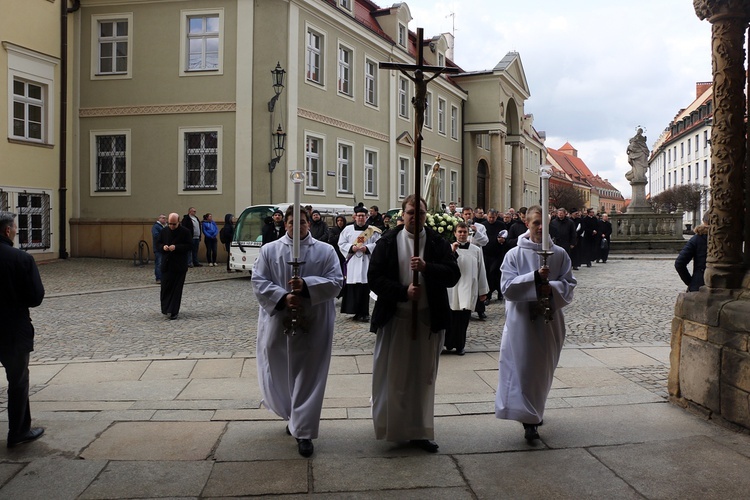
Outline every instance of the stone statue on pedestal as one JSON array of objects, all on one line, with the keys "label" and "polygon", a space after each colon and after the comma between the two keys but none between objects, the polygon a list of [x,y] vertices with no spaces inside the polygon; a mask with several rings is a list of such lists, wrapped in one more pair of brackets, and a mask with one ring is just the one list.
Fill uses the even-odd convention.
[{"label": "stone statue on pedestal", "polygon": [[628,181],[632,182],[647,182],[646,174],[648,167],[648,159],[649,151],[646,142],[646,138],[643,134],[643,129],[638,127],[636,135],[629,140],[629,144],[626,151],[628,156],[628,161],[632,168],[625,176]]}]

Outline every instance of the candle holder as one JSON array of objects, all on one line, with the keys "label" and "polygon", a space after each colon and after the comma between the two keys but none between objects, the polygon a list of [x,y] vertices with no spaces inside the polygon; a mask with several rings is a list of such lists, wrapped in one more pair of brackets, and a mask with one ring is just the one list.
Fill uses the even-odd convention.
[{"label": "candle holder", "polygon": [[[293,336],[299,332],[304,333],[308,332],[309,324],[308,320],[302,307],[291,307],[283,322],[284,328],[284,332],[286,335]],[[291,262],[287,263],[292,266],[292,280],[300,278],[299,271],[299,267],[306,262],[295,259]]]},{"label": "candle holder", "polygon": [[[530,305],[531,320],[534,321],[538,318],[544,318],[545,323],[549,323],[553,318],[553,313],[551,307],[550,298],[548,295],[543,297],[539,297],[536,302],[531,302]],[[546,250],[537,251],[542,260],[542,268],[548,269],[547,261],[549,256],[553,255],[553,252]],[[549,280],[544,279],[540,285],[549,285]]]}]

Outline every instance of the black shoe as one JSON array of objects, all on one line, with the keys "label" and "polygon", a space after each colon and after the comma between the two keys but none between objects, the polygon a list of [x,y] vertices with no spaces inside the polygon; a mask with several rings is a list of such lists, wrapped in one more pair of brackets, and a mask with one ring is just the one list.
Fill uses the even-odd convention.
[{"label": "black shoe", "polygon": [[456,354],[460,356],[464,356],[465,354],[465,350],[463,349],[459,350],[458,351],[457,349]]},{"label": "black shoe", "polygon": [[203,267],[203,265],[199,263],[195,263],[194,266],[197,267]]},{"label": "black shoe", "polygon": [[31,428],[28,432],[23,435],[15,437],[8,437],[7,443],[7,447],[10,448],[14,447],[20,444],[27,443],[36,440],[44,434],[44,428],[40,427],[35,428]]},{"label": "black shoe", "polygon": [[588,262],[587,267],[591,268],[589,267],[592,267],[591,263],[589,263]]},{"label": "black shoe", "polygon": [[573,267],[573,270],[578,270],[581,268],[577,267]]},{"label": "black shoe", "polygon": [[523,424],[525,436],[524,437],[527,442],[531,444],[535,440],[540,439],[537,428],[539,426],[535,424]]},{"label": "black shoe", "polygon": [[355,316],[351,319],[356,322],[362,321],[361,320],[361,316],[359,315],[353,315]]},{"label": "black shoe", "polygon": [[486,320],[487,316],[486,314],[482,312],[483,313],[478,313],[478,316],[480,320]]},{"label": "black shoe", "polygon": [[291,433],[287,424],[285,431],[287,435],[291,436]]},{"label": "black shoe", "polygon": [[171,314],[169,317],[170,320],[176,320],[178,318],[178,314],[176,312],[175,314]]},{"label": "black shoe", "polygon": [[365,322],[370,322],[370,317],[369,315],[365,315],[361,317],[360,321]]},{"label": "black shoe", "polygon": [[491,299],[486,299],[484,303],[485,307],[490,305],[491,301]]},{"label": "black shoe", "polygon": [[434,441],[429,440],[425,439],[418,440],[411,440],[410,443],[414,446],[419,448],[429,453],[436,453],[439,448],[438,444]]},{"label": "black shoe", "polygon": [[311,439],[303,439],[297,438],[298,446],[298,451],[301,456],[305,457],[309,457],[313,454],[314,450],[313,443]]}]

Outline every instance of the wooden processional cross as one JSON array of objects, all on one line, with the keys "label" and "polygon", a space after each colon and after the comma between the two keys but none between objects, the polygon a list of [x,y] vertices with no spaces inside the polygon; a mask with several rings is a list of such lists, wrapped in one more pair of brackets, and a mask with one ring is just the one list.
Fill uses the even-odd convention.
[{"label": "wooden processional cross", "polygon": [[[414,136],[415,143],[414,150],[415,167],[414,172],[414,186],[416,202],[415,206],[416,228],[414,236],[414,246],[413,255],[419,258],[419,238],[421,215],[421,191],[422,177],[421,173],[422,133],[426,103],[426,91],[428,83],[443,73],[458,73],[460,69],[435,66],[428,66],[423,64],[423,28],[417,28],[416,44],[417,48],[417,64],[412,65],[390,62],[379,62],[379,69],[398,70],[415,84],[415,95],[412,100],[415,115]],[[416,338],[418,323],[418,303],[413,301],[412,324],[413,338]],[[412,283],[416,286],[420,283],[418,270],[413,270]],[[433,74],[429,78],[425,78],[425,73]]]}]

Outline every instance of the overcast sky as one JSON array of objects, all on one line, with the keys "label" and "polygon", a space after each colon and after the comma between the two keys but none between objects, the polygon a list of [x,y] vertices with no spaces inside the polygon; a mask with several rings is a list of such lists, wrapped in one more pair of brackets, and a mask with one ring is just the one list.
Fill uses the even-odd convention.
[{"label": "overcast sky", "polygon": [[458,1],[406,0],[413,17],[409,27],[413,31],[422,26],[427,37],[456,30],[454,62],[466,71],[492,69],[509,50],[519,52],[531,94],[524,111],[534,115],[534,128],[547,134],[546,146],[558,149],[568,140],[593,173],[609,180],[629,199],[632,189],[623,176],[630,169],[625,152],[628,142],[639,125],[644,127],[650,148],[675,115],[695,100],[695,82],[711,80],[710,23],[697,19],[691,0],[466,0]]}]

